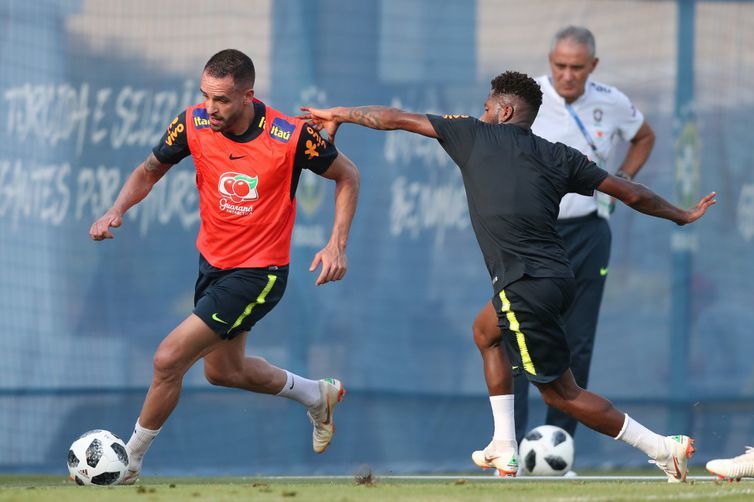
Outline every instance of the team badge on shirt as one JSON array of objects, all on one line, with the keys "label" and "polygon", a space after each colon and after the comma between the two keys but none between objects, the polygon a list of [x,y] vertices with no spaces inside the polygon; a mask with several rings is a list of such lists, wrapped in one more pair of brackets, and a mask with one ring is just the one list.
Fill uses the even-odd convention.
[{"label": "team badge on shirt", "polygon": [[273,121],[269,131],[270,136],[274,139],[281,142],[286,143],[289,141],[295,129],[295,125],[290,123],[285,120],[281,118],[275,118]]},{"label": "team badge on shirt", "polygon": [[245,205],[250,201],[258,199],[258,193],[257,189],[258,181],[258,176],[250,176],[246,174],[231,172],[225,172],[220,177],[218,185],[218,189],[220,193],[220,210],[238,215],[243,215],[250,214],[253,210],[252,206]]},{"label": "team badge on shirt", "polygon": [[195,129],[203,129],[209,127],[210,125],[208,114],[205,108],[194,108],[192,115],[192,120],[194,124]]}]

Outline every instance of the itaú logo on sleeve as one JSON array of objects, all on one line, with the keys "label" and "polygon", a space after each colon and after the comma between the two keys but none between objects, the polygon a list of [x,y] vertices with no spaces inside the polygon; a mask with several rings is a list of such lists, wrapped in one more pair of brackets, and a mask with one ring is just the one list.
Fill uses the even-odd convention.
[{"label": "ita\u00fa logo on sleeve", "polygon": [[219,180],[218,187],[221,196],[219,202],[221,210],[239,215],[251,214],[253,208],[245,203],[258,199],[258,193],[257,189],[258,177],[234,172],[226,172],[221,175]]}]

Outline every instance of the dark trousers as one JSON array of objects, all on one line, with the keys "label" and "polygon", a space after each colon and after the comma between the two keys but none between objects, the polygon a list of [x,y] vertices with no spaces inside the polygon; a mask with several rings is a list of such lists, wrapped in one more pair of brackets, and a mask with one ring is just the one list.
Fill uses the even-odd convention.
[{"label": "dark trousers", "polygon": [[[594,213],[588,216],[558,221],[558,230],[563,240],[576,280],[575,296],[573,302],[564,317],[566,336],[571,355],[570,367],[578,385],[583,388],[587,387],[590,366],[600,306],[603,294],[610,254],[611,234],[608,222]],[[529,382],[523,372],[514,378],[515,412],[516,438],[520,442],[528,429],[528,402]],[[545,423],[563,428],[573,436],[578,422],[574,419],[556,409],[548,407]]]}]

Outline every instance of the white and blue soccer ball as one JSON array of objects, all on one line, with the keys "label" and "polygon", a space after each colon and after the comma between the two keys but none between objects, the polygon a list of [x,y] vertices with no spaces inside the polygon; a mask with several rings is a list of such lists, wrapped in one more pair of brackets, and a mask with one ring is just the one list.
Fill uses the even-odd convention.
[{"label": "white and blue soccer ball", "polygon": [[527,433],[519,446],[519,461],[524,475],[539,476],[561,476],[570,471],[573,465],[575,452],[573,440],[569,433],[559,427],[548,425],[543,425],[533,429]]},{"label": "white and blue soccer ball", "polygon": [[68,453],[67,463],[71,479],[80,485],[97,485],[104,486],[117,484],[124,478],[129,462],[128,454],[125,443],[117,436],[109,431],[96,429],[86,432],[73,442]]}]

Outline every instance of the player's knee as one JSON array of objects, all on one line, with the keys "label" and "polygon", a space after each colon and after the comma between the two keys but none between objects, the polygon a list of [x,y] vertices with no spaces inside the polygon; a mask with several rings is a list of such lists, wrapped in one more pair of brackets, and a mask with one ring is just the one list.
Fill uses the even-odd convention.
[{"label": "player's knee", "polygon": [[543,399],[546,405],[567,413],[571,405],[578,397],[581,390],[577,385],[565,383],[561,380],[543,384],[537,384]]},{"label": "player's knee", "polygon": [[185,368],[179,353],[171,348],[160,346],[156,352],[153,359],[153,366],[155,378],[164,380],[167,379],[181,378],[185,372]]},{"label": "player's knee", "polygon": [[474,340],[478,348],[482,349],[498,345],[502,339],[501,332],[497,325],[489,325],[479,321],[480,320],[475,320],[473,324],[472,329]]},{"label": "player's knee", "polygon": [[567,410],[569,403],[569,397],[562,386],[557,383],[559,382],[549,382],[551,383],[536,384],[542,396],[544,403],[548,406],[565,412]]},{"label": "player's knee", "polygon": [[214,366],[205,363],[204,370],[205,378],[211,385],[227,387],[235,387],[235,381],[231,373],[228,372],[227,369],[218,368]]},{"label": "player's knee", "polygon": [[558,409],[562,409],[564,405],[564,400],[562,396],[558,393],[554,387],[553,387],[546,384],[542,385],[538,385],[542,398],[545,404],[550,407]]}]

